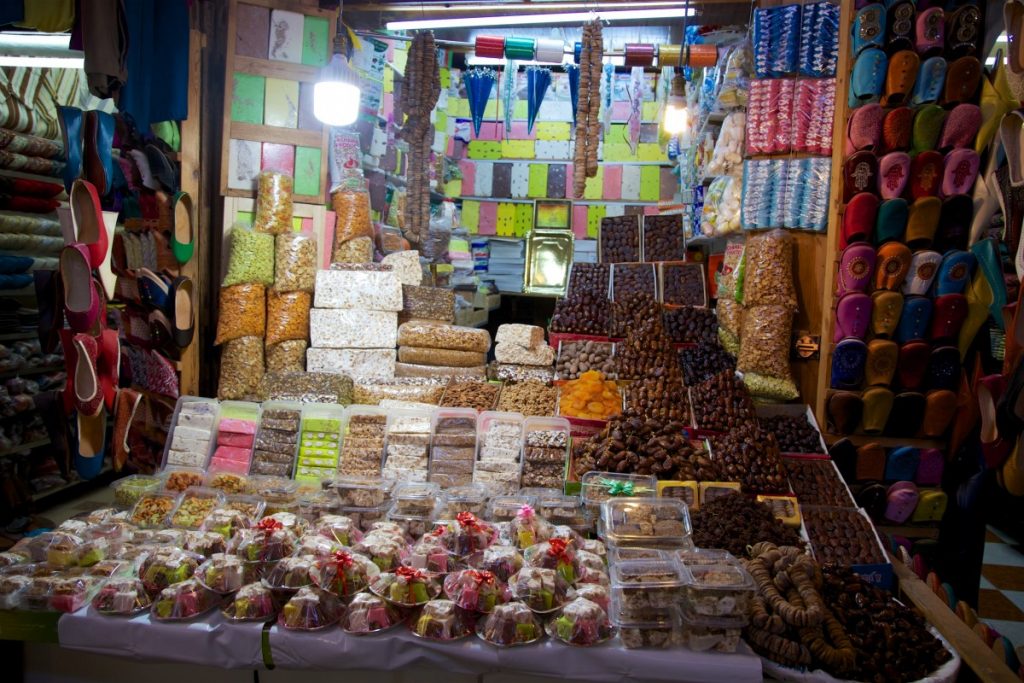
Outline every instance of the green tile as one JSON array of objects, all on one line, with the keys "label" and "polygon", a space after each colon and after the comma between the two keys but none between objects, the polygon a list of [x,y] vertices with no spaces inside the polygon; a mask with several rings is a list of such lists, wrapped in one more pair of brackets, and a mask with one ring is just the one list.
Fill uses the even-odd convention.
[{"label": "green tile", "polygon": [[599,166],[597,174],[593,177],[587,178],[584,193],[584,198],[588,200],[599,200],[603,198],[603,176],[604,166]]},{"label": "green tile", "polygon": [[486,160],[497,160],[502,158],[502,150],[501,143],[497,141],[493,141],[471,140],[467,146],[467,155],[469,159]]},{"label": "green tile", "polygon": [[516,237],[525,237],[531,230],[533,226],[533,214],[534,208],[532,204],[521,203],[515,205],[515,224],[514,228]]},{"label": "green tile", "polygon": [[528,197],[533,198],[544,198],[547,194],[547,188],[548,164],[530,164],[529,170],[528,193]]},{"label": "green tile", "polygon": [[515,235],[515,225],[516,205],[511,203],[504,202],[498,204],[497,210],[496,229],[497,236],[510,237]]},{"label": "green tile", "polygon": [[640,201],[658,201],[660,197],[660,167],[656,166],[643,166],[641,170],[640,197]]},{"label": "green tile", "polygon": [[302,60],[302,64],[317,67],[322,67],[328,62],[330,51],[329,22],[326,18],[305,15],[304,22]]},{"label": "green tile", "polygon": [[232,120],[240,123],[263,124],[264,101],[266,82],[265,77],[235,72],[233,79],[233,90],[231,116]]},{"label": "green tile", "polygon": [[606,205],[591,205],[588,207],[587,238],[596,239],[599,233],[601,221],[606,213]]},{"label": "green tile", "polygon": [[321,194],[320,182],[321,164],[322,155],[320,148],[296,147],[294,188],[295,194],[316,196]]}]

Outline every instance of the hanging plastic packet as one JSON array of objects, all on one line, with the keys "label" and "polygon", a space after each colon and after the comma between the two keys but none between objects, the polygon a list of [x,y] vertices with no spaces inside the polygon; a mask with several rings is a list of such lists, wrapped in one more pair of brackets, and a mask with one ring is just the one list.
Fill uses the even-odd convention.
[{"label": "hanging plastic packet", "polygon": [[501,86],[504,117],[504,121],[505,139],[511,139],[514,104],[516,99],[518,75],[518,63],[514,60],[507,60],[505,66],[504,72],[505,78]]},{"label": "hanging plastic packet", "polygon": [[463,76],[463,80],[468,98],[474,133],[478,138],[482,123],[485,109],[496,80],[496,74],[494,70],[489,68],[474,68],[467,71]]},{"label": "hanging plastic packet", "polygon": [[362,181],[364,177],[362,169],[362,156],[359,133],[346,131],[342,129],[332,128],[329,146],[329,168],[331,179],[331,189],[332,193],[344,187],[349,187],[353,182],[357,184]]},{"label": "hanging plastic packet", "polygon": [[569,64],[564,67],[568,76],[573,116],[573,127],[577,122],[577,110],[579,95],[579,91],[580,69],[578,65],[574,64]]},{"label": "hanging plastic packet", "polygon": [[537,115],[551,81],[551,73],[550,69],[542,67],[528,67],[527,73],[528,115],[528,134],[532,132]]},{"label": "hanging plastic packet", "polygon": [[615,69],[614,64],[608,63],[603,66],[601,88],[602,116],[603,134],[606,139],[611,133],[612,112],[612,105],[614,98],[614,91]]},{"label": "hanging plastic packet", "polygon": [[639,142],[645,85],[644,71],[643,67],[632,67],[630,74],[629,89],[630,113],[626,126],[627,140],[632,154],[636,155]]}]

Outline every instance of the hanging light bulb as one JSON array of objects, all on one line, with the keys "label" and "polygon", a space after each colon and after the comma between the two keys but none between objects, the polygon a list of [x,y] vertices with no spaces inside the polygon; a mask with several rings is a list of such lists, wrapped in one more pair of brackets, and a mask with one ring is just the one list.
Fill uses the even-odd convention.
[{"label": "hanging light bulb", "polygon": [[677,73],[672,79],[670,93],[664,115],[663,124],[665,132],[671,135],[679,135],[685,132],[689,126],[689,112],[686,99],[686,84],[682,73]]},{"label": "hanging light bulb", "polygon": [[345,47],[347,43],[346,30],[342,21],[342,2],[339,0],[336,34],[333,43],[333,53],[330,61],[321,71],[319,81],[314,85],[313,98],[313,108],[316,119],[328,126],[345,126],[354,123],[359,114],[361,94],[358,75],[353,72],[345,55]]}]

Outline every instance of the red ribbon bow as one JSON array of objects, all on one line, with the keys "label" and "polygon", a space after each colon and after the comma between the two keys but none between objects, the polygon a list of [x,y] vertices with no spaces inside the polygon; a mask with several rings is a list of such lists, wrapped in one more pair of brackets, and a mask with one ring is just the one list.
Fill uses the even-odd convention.
[{"label": "red ribbon bow", "polygon": [[274,531],[284,528],[284,525],[278,520],[268,517],[261,520],[257,525],[256,529],[266,534],[268,534]]},{"label": "red ribbon bow", "polygon": [[409,582],[416,580],[425,580],[426,577],[420,570],[406,566],[399,566],[394,571],[396,576],[404,578]]},{"label": "red ribbon bow", "polygon": [[460,526],[472,529],[476,529],[480,528],[478,520],[471,512],[464,511],[457,514],[456,519],[460,525]]},{"label": "red ribbon bow", "polygon": [[352,555],[348,552],[344,550],[339,550],[334,553],[334,561],[337,566],[338,564],[339,569],[346,569],[354,565],[354,561]]},{"label": "red ribbon bow", "polygon": [[495,577],[492,572],[485,570],[475,570],[471,569],[466,572],[475,582],[477,586],[486,585],[494,585],[495,581]]},{"label": "red ribbon bow", "polygon": [[565,539],[555,538],[548,541],[549,547],[547,552],[550,556],[561,559],[566,559],[566,555],[568,548],[568,544]]}]

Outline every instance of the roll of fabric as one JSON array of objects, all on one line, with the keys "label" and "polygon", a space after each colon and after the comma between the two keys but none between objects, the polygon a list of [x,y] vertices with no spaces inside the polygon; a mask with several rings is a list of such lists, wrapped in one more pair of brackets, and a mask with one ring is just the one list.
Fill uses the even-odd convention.
[{"label": "roll of fabric", "polygon": [[627,43],[624,47],[624,64],[628,67],[648,67],[653,65],[655,54],[655,49],[654,45],[648,44],[641,44]]},{"label": "roll of fabric", "polygon": [[658,62],[660,67],[674,66],[680,66],[681,45],[662,45],[658,47]]},{"label": "roll of fabric", "polygon": [[563,60],[564,54],[564,43],[556,39],[538,39],[536,45],[536,53],[535,60],[539,62],[560,64]]},{"label": "roll of fabric", "polygon": [[502,36],[484,35],[476,36],[475,47],[475,53],[477,57],[496,58],[501,58],[504,56],[505,44],[505,38]]},{"label": "roll of fabric", "polygon": [[509,59],[524,60],[534,60],[536,52],[536,40],[532,38],[509,37],[505,39],[504,54],[505,58]]}]

